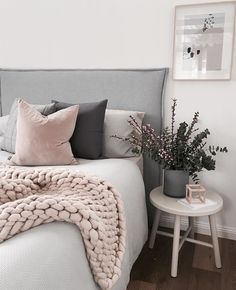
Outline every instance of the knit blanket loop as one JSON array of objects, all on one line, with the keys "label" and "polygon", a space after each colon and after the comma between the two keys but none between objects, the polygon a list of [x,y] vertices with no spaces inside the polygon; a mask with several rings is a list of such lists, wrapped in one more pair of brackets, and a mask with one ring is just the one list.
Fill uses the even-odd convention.
[{"label": "knit blanket loop", "polygon": [[0,169],[0,243],[14,236],[19,233],[40,225],[56,221],[62,221],[75,224],[80,231],[83,239],[87,257],[94,279],[102,289],[107,290],[112,288],[121,275],[121,264],[125,249],[125,221],[123,205],[120,195],[110,183],[100,178],[90,176],[80,171],[64,169],[42,168],[20,168],[9,166],[5,166]]}]

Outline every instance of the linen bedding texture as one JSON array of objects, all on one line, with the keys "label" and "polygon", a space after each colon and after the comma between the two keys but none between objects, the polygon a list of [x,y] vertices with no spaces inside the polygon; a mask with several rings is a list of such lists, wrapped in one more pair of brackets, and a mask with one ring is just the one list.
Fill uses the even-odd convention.
[{"label": "linen bedding texture", "polygon": [[15,155],[11,158],[10,163],[18,165],[62,165],[77,164],[77,162],[73,155],[69,141],[73,133],[77,116],[78,115],[79,105],[72,106],[66,109],[53,113],[48,116],[44,116],[38,111],[24,101],[19,99],[18,104],[17,134],[16,139]]},{"label": "linen bedding texture", "polygon": [[7,116],[3,116],[1,117],[0,126],[0,136],[3,136],[4,135],[6,130],[7,124],[9,117],[9,115],[5,115]]},{"label": "linen bedding texture", "polygon": [[[15,153],[16,136],[17,130],[17,120],[18,108],[18,104],[19,98],[15,99],[11,107],[9,116],[7,122],[4,137],[3,142],[1,146],[1,149],[7,151],[11,153]],[[37,105],[33,104],[29,105],[31,106],[40,112],[41,114],[46,116],[51,114],[55,112],[56,111],[55,106],[55,104]]]},{"label": "linen bedding texture", "polygon": [[83,238],[87,256],[94,279],[102,289],[111,289],[121,275],[121,263],[125,249],[125,234],[126,234],[123,204],[119,194],[111,184],[100,178],[88,176],[81,172],[72,170],[43,168],[45,169],[35,168],[27,169],[5,166],[0,169],[0,242],[10,238],[19,233],[39,225],[56,221],[63,221],[75,224],[81,232]]},{"label": "linen bedding texture", "polygon": [[2,148],[4,139],[4,135],[6,130],[7,124],[9,117],[9,115],[4,116],[0,117],[0,148]]},{"label": "linen bedding texture", "polygon": [[141,126],[144,118],[145,113],[143,112],[132,111],[124,110],[115,110],[107,109],[106,111],[104,125],[104,133],[103,152],[103,156],[109,158],[124,158],[138,156],[132,152],[131,148],[129,143],[110,137],[114,135],[118,135],[124,138],[129,138],[132,134],[136,134],[133,129],[128,122],[130,116],[134,117],[138,125]]}]

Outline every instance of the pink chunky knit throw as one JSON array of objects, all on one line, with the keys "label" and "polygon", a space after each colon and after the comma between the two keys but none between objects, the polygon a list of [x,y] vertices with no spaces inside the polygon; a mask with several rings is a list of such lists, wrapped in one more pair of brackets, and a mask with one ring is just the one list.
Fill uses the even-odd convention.
[{"label": "pink chunky knit throw", "polygon": [[125,225],[123,207],[119,193],[114,189],[112,185],[102,179],[86,175],[78,171],[61,169],[47,169],[33,168],[29,169],[13,167],[2,167],[0,170],[0,242],[10,238],[19,233],[39,225],[56,221],[62,221],[73,223],[80,229],[83,239],[87,255],[94,278],[102,289],[111,289],[120,276],[121,272],[121,263],[125,248]]}]

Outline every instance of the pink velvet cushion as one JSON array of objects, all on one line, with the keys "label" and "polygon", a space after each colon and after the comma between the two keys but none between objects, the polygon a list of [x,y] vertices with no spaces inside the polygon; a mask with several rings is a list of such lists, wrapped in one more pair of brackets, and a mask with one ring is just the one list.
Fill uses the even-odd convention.
[{"label": "pink velvet cushion", "polygon": [[19,99],[18,109],[17,130],[15,154],[10,161],[18,165],[64,165],[75,164],[77,163],[73,155],[69,141],[73,133],[79,108],[79,105],[72,106],[47,116],[44,116],[24,101]]}]

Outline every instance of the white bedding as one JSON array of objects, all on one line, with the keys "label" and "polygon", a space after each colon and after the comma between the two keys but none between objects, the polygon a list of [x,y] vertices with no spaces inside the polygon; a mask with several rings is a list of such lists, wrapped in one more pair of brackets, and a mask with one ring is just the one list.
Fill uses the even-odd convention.
[{"label": "white bedding", "polygon": [[[119,159],[124,160],[129,160],[135,163],[139,168],[141,173],[143,174],[143,157],[141,154],[140,156],[132,157],[123,158],[119,158]],[[9,156],[11,156],[13,155],[9,153],[0,149],[0,162],[5,162]],[[94,162],[93,160],[83,159],[79,158],[81,159],[78,159],[80,164],[82,164]],[[4,137],[0,136],[0,145],[2,140],[2,138]]]},{"label": "white bedding", "polygon": [[[7,290],[96,290],[100,288],[94,282],[87,260],[81,236],[75,225],[64,223],[55,222],[50,224],[40,226],[20,234],[0,244],[0,289]],[[122,276],[112,289],[117,290],[125,290],[128,284],[131,267],[138,256],[147,238],[147,219],[144,186],[140,171],[135,163],[129,160],[113,159],[90,161],[82,160],[80,165],[70,166],[76,170],[81,170],[90,174],[100,176],[111,182],[121,194],[124,203],[127,229],[126,249],[122,265]],[[9,155],[6,152],[0,151],[0,161],[5,161]]]}]

